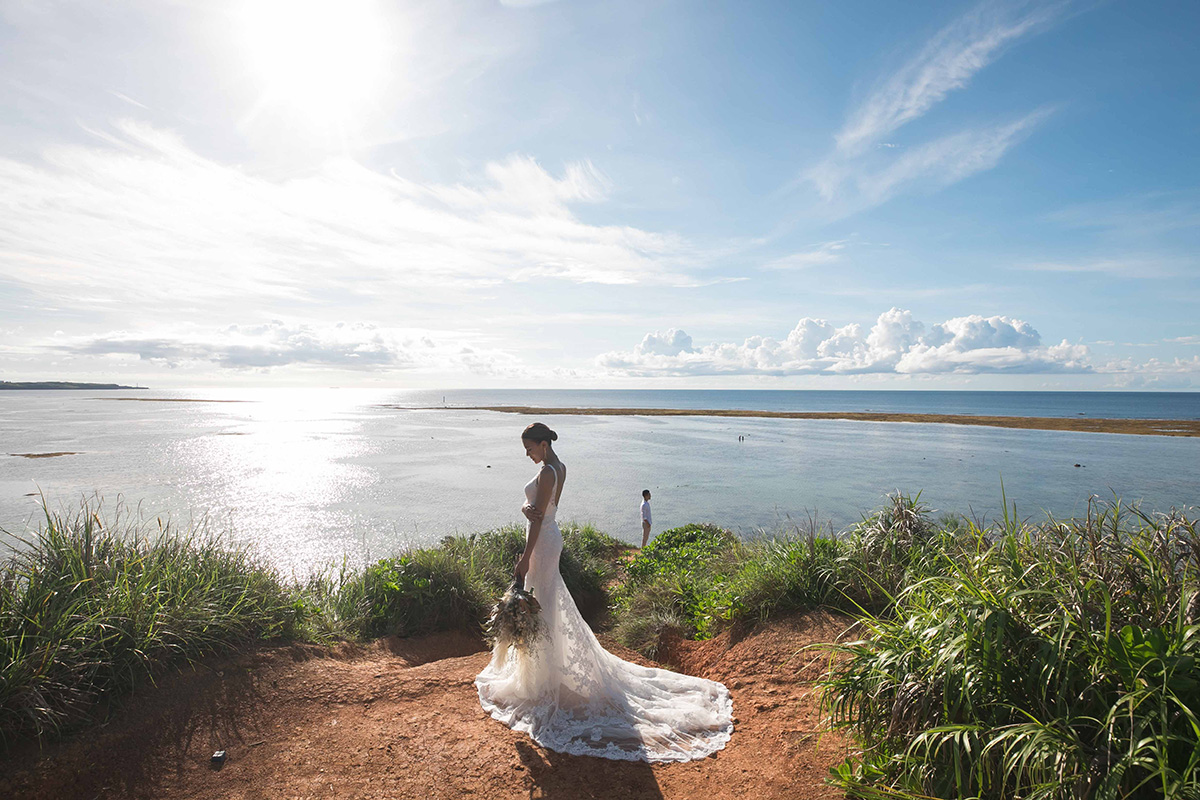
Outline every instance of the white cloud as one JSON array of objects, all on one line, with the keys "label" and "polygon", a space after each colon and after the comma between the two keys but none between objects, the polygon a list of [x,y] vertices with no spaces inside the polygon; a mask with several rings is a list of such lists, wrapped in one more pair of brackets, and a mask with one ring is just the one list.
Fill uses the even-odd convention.
[{"label": "white cloud", "polygon": [[837,240],[823,243],[811,249],[775,259],[763,265],[763,269],[774,270],[798,270],[835,262],[841,259],[843,255],[842,251],[848,246],[848,240]]},{"label": "white cloud", "polygon": [[1097,372],[1113,374],[1113,385],[1118,388],[1153,390],[1186,389],[1200,387],[1200,356],[1194,356],[1190,359],[1178,358],[1167,360],[1151,358],[1145,362],[1135,362],[1131,359],[1116,360],[1098,367]]},{"label": "white cloud", "polygon": [[1103,274],[1126,278],[1172,278],[1187,274],[1187,270],[1182,268],[1179,260],[1173,257],[1154,258],[1150,257],[1130,257],[1119,259],[1107,259],[1081,260],[1072,262],[1056,261],[1046,261],[1017,265],[1018,269],[1029,271],[1059,273],[1086,273]]},{"label": "white cloud", "polygon": [[[651,334],[631,351],[606,353],[597,358],[598,367],[613,373],[638,376],[771,375],[894,373],[899,374],[1092,372],[1087,347],[1066,343],[1043,347],[1040,335],[1029,323],[1006,316],[985,317],[974,315],[953,318],[927,327],[915,319],[910,311],[894,308],[880,315],[865,335],[857,322],[839,327],[823,319],[803,318],[782,341],[766,336],[753,336],[740,343],[717,343],[696,347],[684,331],[672,328],[667,334]],[[663,344],[686,342],[686,347]]]},{"label": "white cloud", "polygon": [[966,88],[975,75],[1001,55],[1007,47],[1049,26],[1062,15],[1063,4],[1013,6],[986,2],[942,29],[911,59],[880,82],[850,114],[843,128],[834,136],[834,148],[827,157],[802,173],[801,179],[814,185],[823,201],[840,216],[883,203],[905,190],[942,188],[996,166],[1005,153],[1024,138],[1051,113],[1045,108],[1005,122],[967,128],[912,147],[882,139],[925,115],[952,92]]},{"label": "white cloud", "polygon": [[854,155],[909,122],[921,117],[951,92],[966,87],[974,75],[995,60],[1007,46],[1045,27],[1057,17],[1061,10],[1061,4],[1035,6],[1026,13],[1013,15],[1011,9],[997,3],[985,3],[939,31],[916,56],[882,82],[850,116],[845,126],[835,137],[838,152]]},{"label": "white cloud", "polygon": [[237,370],[267,370],[283,367],[323,367],[359,371],[424,370],[482,374],[518,374],[522,365],[510,354],[458,337],[432,332],[387,328],[365,323],[344,323],[313,325],[275,320],[261,324],[232,325],[217,329],[188,325],[148,332],[116,331],[97,336],[75,337],[42,345],[42,349],[73,358],[125,356],[174,369],[186,366],[216,367]]},{"label": "white cloud", "polygon": [[7,280],[69,306],[127,308],[167,303],[185,315],[189,309],[261,309],[279,302],[324,305],[334,293],[344,301],[406,301],[420,287],[475,286],[550,278],[578,283],[690,285],[700,280],[688,271],[699,262],[696,252],[681,238],[620,225],[592,225],[577,218],[572,206],[603,201],[611,187],[590,161],[568,164],[558,176],[524,155],[488,165],[478,180],[454,185],[423,183],[375,172],[349,159],[332,160],[310,174],[275,181],[199,156],[174,134],[129,121],[120,123],[95,146],[51,146],[36,163],[0,158],[0,272]]},{"label": "white cloud", "polygon": [[[1050,112],[1041,110],[1009,123],[951,134],[909,151],[877,171],[864,169],[852,171],[850,179],[860,199],[870,205],[883,203],[906,188],[924,186],[939,188],[953,184],[974,174],[994,168],[1006,152],[1029,135],[1032,130]],[[841,188],[835,184],[818,184],[823,196],[833,198]]]},{"label": "white cloud", "polygon": [[692,338],[680,330],[672,328],[664,333],[655,332],[647,334],[639,344],[635,346],[634,353],[639,356],[644,355],[675,356],[685,352],[692,352]]}]

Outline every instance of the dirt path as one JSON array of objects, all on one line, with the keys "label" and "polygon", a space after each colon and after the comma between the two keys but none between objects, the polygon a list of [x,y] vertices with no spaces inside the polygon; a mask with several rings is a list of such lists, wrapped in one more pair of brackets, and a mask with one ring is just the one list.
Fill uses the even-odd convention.
[{"label": "dirt path", "polygon": [[[830,767],[845,755],[845,744],[838,736],[822,732],[812,683],[823,671],[826,658],[818,652],[800,650],[807,644],[832,641],[845,631],[849,621],[824,611],[779,621],[743,637],[728,632],[712,642],[669,641],[667,659],[683,670],[727,682],[734,694],[735,734],[727,749],[699,762],[653,766],[548,752],[486,716],[479,706],[472,681],[489,657],[478,642],[462,634],[441,634],[418,640],[387,639],[334,653],[307,646],[276,646],[174,675],[140,692],[106,724],[53,746],[19,748],[0,759],[0,797],[45,799],[158,798],[164,800],[212,798],[621,798],[819,798],[840,796],[823,782]],[[227,749],[228,761],[217,771],[208,759],[216,749]],[[650,663],[608,642],[624,658]]]}]

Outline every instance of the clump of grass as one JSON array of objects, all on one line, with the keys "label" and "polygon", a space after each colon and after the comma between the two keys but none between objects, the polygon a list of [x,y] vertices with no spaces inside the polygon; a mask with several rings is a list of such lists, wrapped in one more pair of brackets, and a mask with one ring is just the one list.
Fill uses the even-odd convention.
[{"label": "clump of grass", "polygon": [[615,575],[615,554],[623,544],[587,524],[570,523],[562,528],[564,544],[559,566],[564,581],[582,615],[590,622],[595,623],[607,609],[609,602],[608,584]]},{"label": "clump of grass", "polygon": [[844,549],[838,540],[817,535],[814,527],[807,532],[765,539],[746,546],[736,570],[730,578],[729,599],[725,619],[760,622],[778,614],[826,606],[845,605],[845,587],[841,576],[839,561]]},{"label": "clump of grass", "polygon": [[886,613],[865,618],[869,633],[862,641],[835,648],[844,655],[827,682],[827,702],[834,724],[856,731],[864,747],[862,756],[840,766],[833,777],[853,796],[873,797],[1090,798],[1195,797],[1200,788],[1200,543],[1195,520],[1179,513],[1151,516],[1114,504],[1090,507],[1087,519],[1028,525],[1008,517],[993,530],[960,524],[936,553],[915,556],[907,563],[909,585],[900,588]]},{"label": "clump of grass", "polygon": [[392,634],[405,637],[452,629],[478,631],[489,610],[492,596],[471,573],[469,565],[444,548],[426,550],[415,550],[396,558],[379,560],[343,589],[353,597],[361,597],[361,606],[365,611],[361,619],[361,636],[370,637]]},{"label": "clump of grass", "polygon": [[294,633],[298,613],[293,598],[271,570],[245,550],[225,544],[202,524],[184,531],[162,522],[152,529],[118,510],[110,523],[101,518],[99,501],[88,501],[74,514],[45,511],[45,522],[39,533],[0,565],[0,737],[6,742],[20,735],[53,733],[82,719],[100,696],[122,693],[166,665],[234,649],[250,641]]},{"label": "clump of grass", "polygon": [[651,657],[656,652],[661,635],[668,627],[677,629],[688,638],[708,638],[715,634],[728,614],[730,599],[728,577],[736,568],[742,543],[731,531],[707,524],[694,524],[669,530],[660,534],[627,565],[628,580],[617,594],[618,622],[613,631],[618,641]]},{"label": "clump of grass", "polygon": [[847,607],[872,611],[881,611],[890,605],[899,592],[924,575],[937,573],[952,547],[954,528],[935,525],[930,519],[931,509],[920,501],[920,494],[911,497],[900,492],[888,496],[888,502],[879,510],[865,517],[848,532],[841,552],[839,568]]}]

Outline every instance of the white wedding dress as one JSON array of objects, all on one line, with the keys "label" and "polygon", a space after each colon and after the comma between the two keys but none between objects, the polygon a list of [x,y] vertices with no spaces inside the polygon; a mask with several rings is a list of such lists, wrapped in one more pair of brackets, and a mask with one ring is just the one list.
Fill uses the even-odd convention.
[{"label": "white wedding dress", "polygon": [[[581,616],[561,577],[558,564],[564,540],[555,518],[557,508],[553,490],[530,561],[526,585],[540,602],[542,619],[548,633],[528,653],[512,648],[496,649],[489,664],[475,680],[482,708],[512,729],[527,732],[538,745],[563,753],[652,762],[683,761],[701,758],[723,748],[732,734],[732,700],[729,690],[721,683],[660,669],[644,667],[623,660],[605,650]],[[524,489],[532,505],[536,492],[536,477]]]}]

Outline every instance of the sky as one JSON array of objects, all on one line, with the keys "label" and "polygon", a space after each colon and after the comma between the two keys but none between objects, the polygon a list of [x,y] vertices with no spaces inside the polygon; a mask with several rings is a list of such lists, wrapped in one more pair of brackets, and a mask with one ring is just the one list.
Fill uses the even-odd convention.
[{"label": "sky", "polygon": [[408,0],[0,0],[0,380],[73,380],[148,384],[153,387],[242,386],[1096,390],[1200,390],[1200,4],[1193,2],[800,2]]}]

